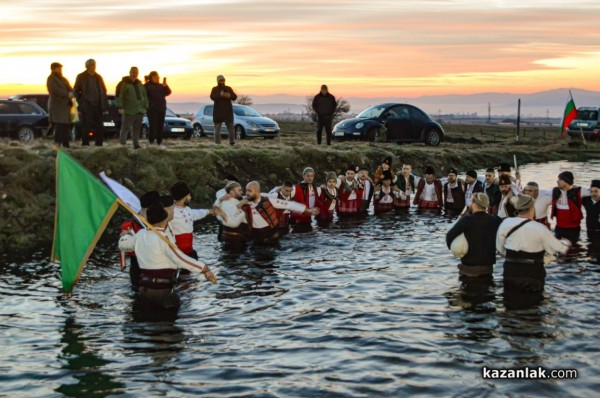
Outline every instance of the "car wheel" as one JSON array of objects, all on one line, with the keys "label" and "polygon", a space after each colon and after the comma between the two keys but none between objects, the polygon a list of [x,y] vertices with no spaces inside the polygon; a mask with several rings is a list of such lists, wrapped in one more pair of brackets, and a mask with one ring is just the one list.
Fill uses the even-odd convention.
[{"label": "car wheel", "polygon": [[140,138],[145,139],[147,139],[149,130],[147,126],[142,126],[142,128]]},{"label": "car wheel", "polygon": [[441,140],[441,136],[440,132],[434,129],[427,131],[425,138],[425,144],[431,146],[437,146],[440,144]]},{"label": "car wheel", "polygon": [[193,137],[198,139],[204,136],[204,133],[202,128],[200,124],[195,124],[193,127],[193,133],[192,135]]},{"label": "car wheel", "polygon": [[244,128],[240,125],[236,125],[235,128],[235,132],[236,140],[240,140],[246,138],[246,136]]},{"label": "car wheel", "polygon": [[371,142],[386,142],[386,136],[384,131],[381,131],[381,129],[376,127],[372,127],[367,131],[366,136],[368,141]]},{"label": "car wheel", "polygon": [[17,132],[17,139],[20,141],[32,141],[35,137],[35,133],[33,129],[31,127],[27,126],[22,126]]}]

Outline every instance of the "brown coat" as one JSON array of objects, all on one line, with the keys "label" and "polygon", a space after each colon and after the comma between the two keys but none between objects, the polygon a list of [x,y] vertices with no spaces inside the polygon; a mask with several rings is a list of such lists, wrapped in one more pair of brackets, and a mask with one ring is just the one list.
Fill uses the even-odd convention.
[{"label": "brown coat", "polygon": [[71,119],[70,112],[72,103],[68,96],[73,89],[67,79],[62,76],[53,73],[48,76],[47,83],[47,88],[50,95],[49,97],[48,106],[49,122],[55,124],[71,124]]}]

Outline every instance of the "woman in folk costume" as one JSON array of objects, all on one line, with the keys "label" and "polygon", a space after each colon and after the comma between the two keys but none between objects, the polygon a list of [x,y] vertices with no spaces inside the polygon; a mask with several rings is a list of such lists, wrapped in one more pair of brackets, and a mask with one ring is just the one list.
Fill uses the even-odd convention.
[{"label": "woman in folk costume", "polygon": [[320,211],[317,217],[318,222],[322,224],[329,224],[333,220],[334,214],[337,208],[339,198],[337,185],[337,177],[335,173],[332,172],[327,174],[326,179],[326,185],[321,186]]},{"label": "woman in folk costume", "polygon": [[356,178],[356,166],[349,166],[346,170],[345,176],[339,176],[336,185],[338,189],[339,197],[338,207],[337,212],[340,217],[348,216],[354,216],[360,214],[360,207],[363,190]]},{"label": "woman in folk costume", "polygon": [[393,211],[401,197],[401,191],[394,185],[392,185],[393,176],[391,171],[387,170],[383,172],[382,181],[382,185],[377,187],[374,196],[374,211],[376,215]]},{"label": "woman in folk costume", "polygon": [[419,206],[420,209],[440,209],[443,207],[442,184],[440,180],[435,178],[435,170],[431,167],[427,167],[425,174],[425,177],[420,180],[417,187],[417,191],[413,203]]}]

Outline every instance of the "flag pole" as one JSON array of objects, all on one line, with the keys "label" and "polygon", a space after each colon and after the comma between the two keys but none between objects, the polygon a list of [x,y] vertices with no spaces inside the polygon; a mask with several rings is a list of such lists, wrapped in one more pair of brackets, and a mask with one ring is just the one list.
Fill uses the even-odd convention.
[{"label": "flag pole", "polygon": [[[178,258],[184,261],[188,261],[181,257],[179,253],[180,250],[166,237],[161,233],[151,224],[143,217],[140,217],[132,208],[119,198],[117,198],[117,203],[143,223],[147,228],[155,233],[168,245]],[[206,264],[205,265],[207,270],[204,274],[206,279],[215,284],[219,284],[214,274],[210,270]]]}]

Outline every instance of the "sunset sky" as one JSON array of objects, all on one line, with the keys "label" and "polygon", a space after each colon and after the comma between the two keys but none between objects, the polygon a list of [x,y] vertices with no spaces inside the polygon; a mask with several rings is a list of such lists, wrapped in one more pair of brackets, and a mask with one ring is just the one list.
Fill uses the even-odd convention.
[{"label": "sunset sky", "polygon": [[68,0],[1,0],[0,24],[0,97],[27,92],[44,92],[50,63],[56,61],[63,63],[65,76],[73,83],[77,73],[83,71],[86,58],[95,58],[111,93],[120,78],[134,65],[139,66],[143,75],[154,69],[167,78],[174,92],[171,101],[206,100],[217,74],[224,74],[236,91],[256,96],[279,94],[304,95],[316,93],[320,84],[327,83],[337,95],[360,97],[398,96],[403,98],[450,93],[465,94],[488,91],[525,93],[562,87],[600,89],[600,0],[423,0],[319,1],[180,0],[78,1]]}]

